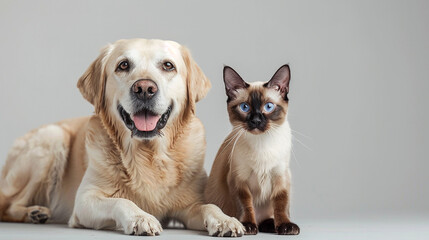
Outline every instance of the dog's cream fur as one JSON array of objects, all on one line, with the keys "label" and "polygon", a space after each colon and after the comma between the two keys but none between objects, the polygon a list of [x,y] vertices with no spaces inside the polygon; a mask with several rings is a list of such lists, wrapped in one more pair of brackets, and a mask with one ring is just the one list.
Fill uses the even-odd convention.
[{"label": "dog's cream fur", "polygon": [[[119,41],[104,48],[99,56],[92,64],[77,83],[82,95],[95,106],[95,116],[69,120],[41,127],[31,132],[16,141],[9,153],[0,182],[0,219],[4,221],[27,222],[44,222],[48,217],[50,222],[68,223],[72,227],[82,227],[98,229],[121,229],[127,234],[140,234],[156,235],[162,231],[161,220],[170,219],[177,219],[190,229],[207,229],[210,235],[222,236],[226,235],[239,236],[243,233],[243,227],[236,219],[227,216],[216,206],[211,204],[203,205],[203,194],[207,176],[203,168],[205,149],[205,137],[203,125],[195,115],[195,103],[205,96],[210,87],[209,81],[184,47],[175,42],[156,40],[133,39]],[[155,107],[164,112],[169,103],[173,104],[173,110],[161,136],[145,139],[133,137],[119,115],[117,108],[119,102],[127,112],[131,103],[129,95],[132,84],[139,79],[151,79],[156,82],[159,88],[159,97]],[[130,59],[135,65],[132,71],[126,74],[116,72],[117,63],[125,57]],[[160,69],[164,60],[173,62],[177,70],[173,73],[168,73]]]}]

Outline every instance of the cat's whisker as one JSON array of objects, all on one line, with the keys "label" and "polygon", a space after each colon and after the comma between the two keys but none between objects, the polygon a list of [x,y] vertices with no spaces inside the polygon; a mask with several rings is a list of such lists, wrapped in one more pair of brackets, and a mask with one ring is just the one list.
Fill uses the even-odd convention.
[{"label": "cat's whisker", "polygon": [[312,140],[312,137],[306,135],[298,131],[291,129],[291,131],[296,133],[308,139]]},{"label": "cat's whisker", "polygon": [[296,162],[298,167],[301,168],[300,164],[297,157],[296,156],[296,155],[293,149],[293,144],[292,142],[291,151],[293,156],[295,160],[295,162]]},{"label": "cat's whisker", "polygon": [[291,132],[292,141],[293,140],[297,139],[296,140],[298,141],[299,139],[302,143],[302,138],[301,140],[298,136]]},{"label": "cat's whisker", "polygon": [[246,130],[242,129],[241,128],[240,133],[234,142],[231,152],[229,156],[229,160],[228,163],[230,163],[235,149],[236,144],[238,140],[243,134],[244,132],[245,134]]},{"label": "cat's whisker", "polygon": [[238,134],[238,133],[240,129],[240,127],[238,126],[236,127],[234,127],[231,132],[235,134],[233,135],[231,135],[224,140],[226,142],[228,142],[235,138],[235,135]]},{"label": "cat's whisker", "polygon": [[268,131],[267,131],[270,137],[273,137],[274,133],[278,131],[278,128],[274,126],[271,126],[270,130]]},{"label": "cat's whisker", "polygon": [[274,125],[271,125],[270,131],[267,131],[271,134],[269,135],[273,135],[275,132],[279,131],[280,127],[276,125],[272,124]]},{"label": "cat's whisker", "polygon": [[[232,135],[224,140],[224,142],[229,144],[232,140],[234,140],[236,136],[238,133],[238,131],[236,132]],[[234,130],[233,131],[234,133]]]},{"label": "cat's whisker", "polygon": [[231,135],[231,137],[227,138],[225,141],[226,145],[224,146],[222,150],[219,154],[219,155],[223,153],[227,148],[240,133],[242,129],[240,127],[236,127],[236,128],[232,130],[234,131],[238,131],[237,132],[233,134],[235,135]]},{"label": "cat's whisker", "polygon": [[292,137],[292,139],[296,141],[306,148],[307,150],[312,151],[314,151],[312,149],[307,146],[294,135],[292,134],[293,139]]}]

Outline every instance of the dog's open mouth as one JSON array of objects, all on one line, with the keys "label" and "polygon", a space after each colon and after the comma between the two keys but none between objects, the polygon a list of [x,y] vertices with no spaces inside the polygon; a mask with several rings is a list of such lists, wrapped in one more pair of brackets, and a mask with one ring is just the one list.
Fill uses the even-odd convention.
[{"label": "dog's open mouth", "polygon": [[153,137],[157,135],[162,135],[160,130],[164,128],[169,118],[172,109],[172,105],[169,106],[166,111],[161,115],[157,114],[153,112],[148,109],[144,109],[135,113],[131,115],[118,103],[118,110],[121,117],[123,121],[127,127],[131,132],[132,137],[149,138]]}]

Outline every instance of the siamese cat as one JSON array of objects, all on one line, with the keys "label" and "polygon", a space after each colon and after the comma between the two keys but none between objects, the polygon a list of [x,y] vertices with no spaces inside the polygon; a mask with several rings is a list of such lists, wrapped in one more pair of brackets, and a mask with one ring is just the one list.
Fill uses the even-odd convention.
[{"label": "siamese cat", "polygon": [[282,65],[268,82],[246,83],[232,67],[225,66],[223,74],[227,97],[227,108],[233,129],[221,146],[218,152],[209,177],[205,192],[206,201],[218,205],[226,214],[239,218],[246,230],[246,234],[257,234],[258,231],[276,233],[280,235],[297,235],[300,231],[299,227],[291,222],[289,213],[291,176],[289,165],[291,148],[291,131],[287,118],[290,69],[288,65]]}]

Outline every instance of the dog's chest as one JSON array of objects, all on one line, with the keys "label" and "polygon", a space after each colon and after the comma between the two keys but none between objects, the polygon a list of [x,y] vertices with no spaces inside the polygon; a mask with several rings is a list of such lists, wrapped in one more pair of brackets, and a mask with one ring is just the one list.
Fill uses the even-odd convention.
[{"label": "dog's chest", "polygon": [[182,180],[182,174],[180,170],[183,168],[173,159],[158,159],[160,158],[149,161],[143,161],[131,163],[128,168],[122,169],[124,177],[120,182],[122,183],[116,195],[118,197],[129,199],[138,205],[142,209],[152,214],[162,216],[169,210],[168,208],[173,205],[174,200],[173,196],[179,187]]}]

